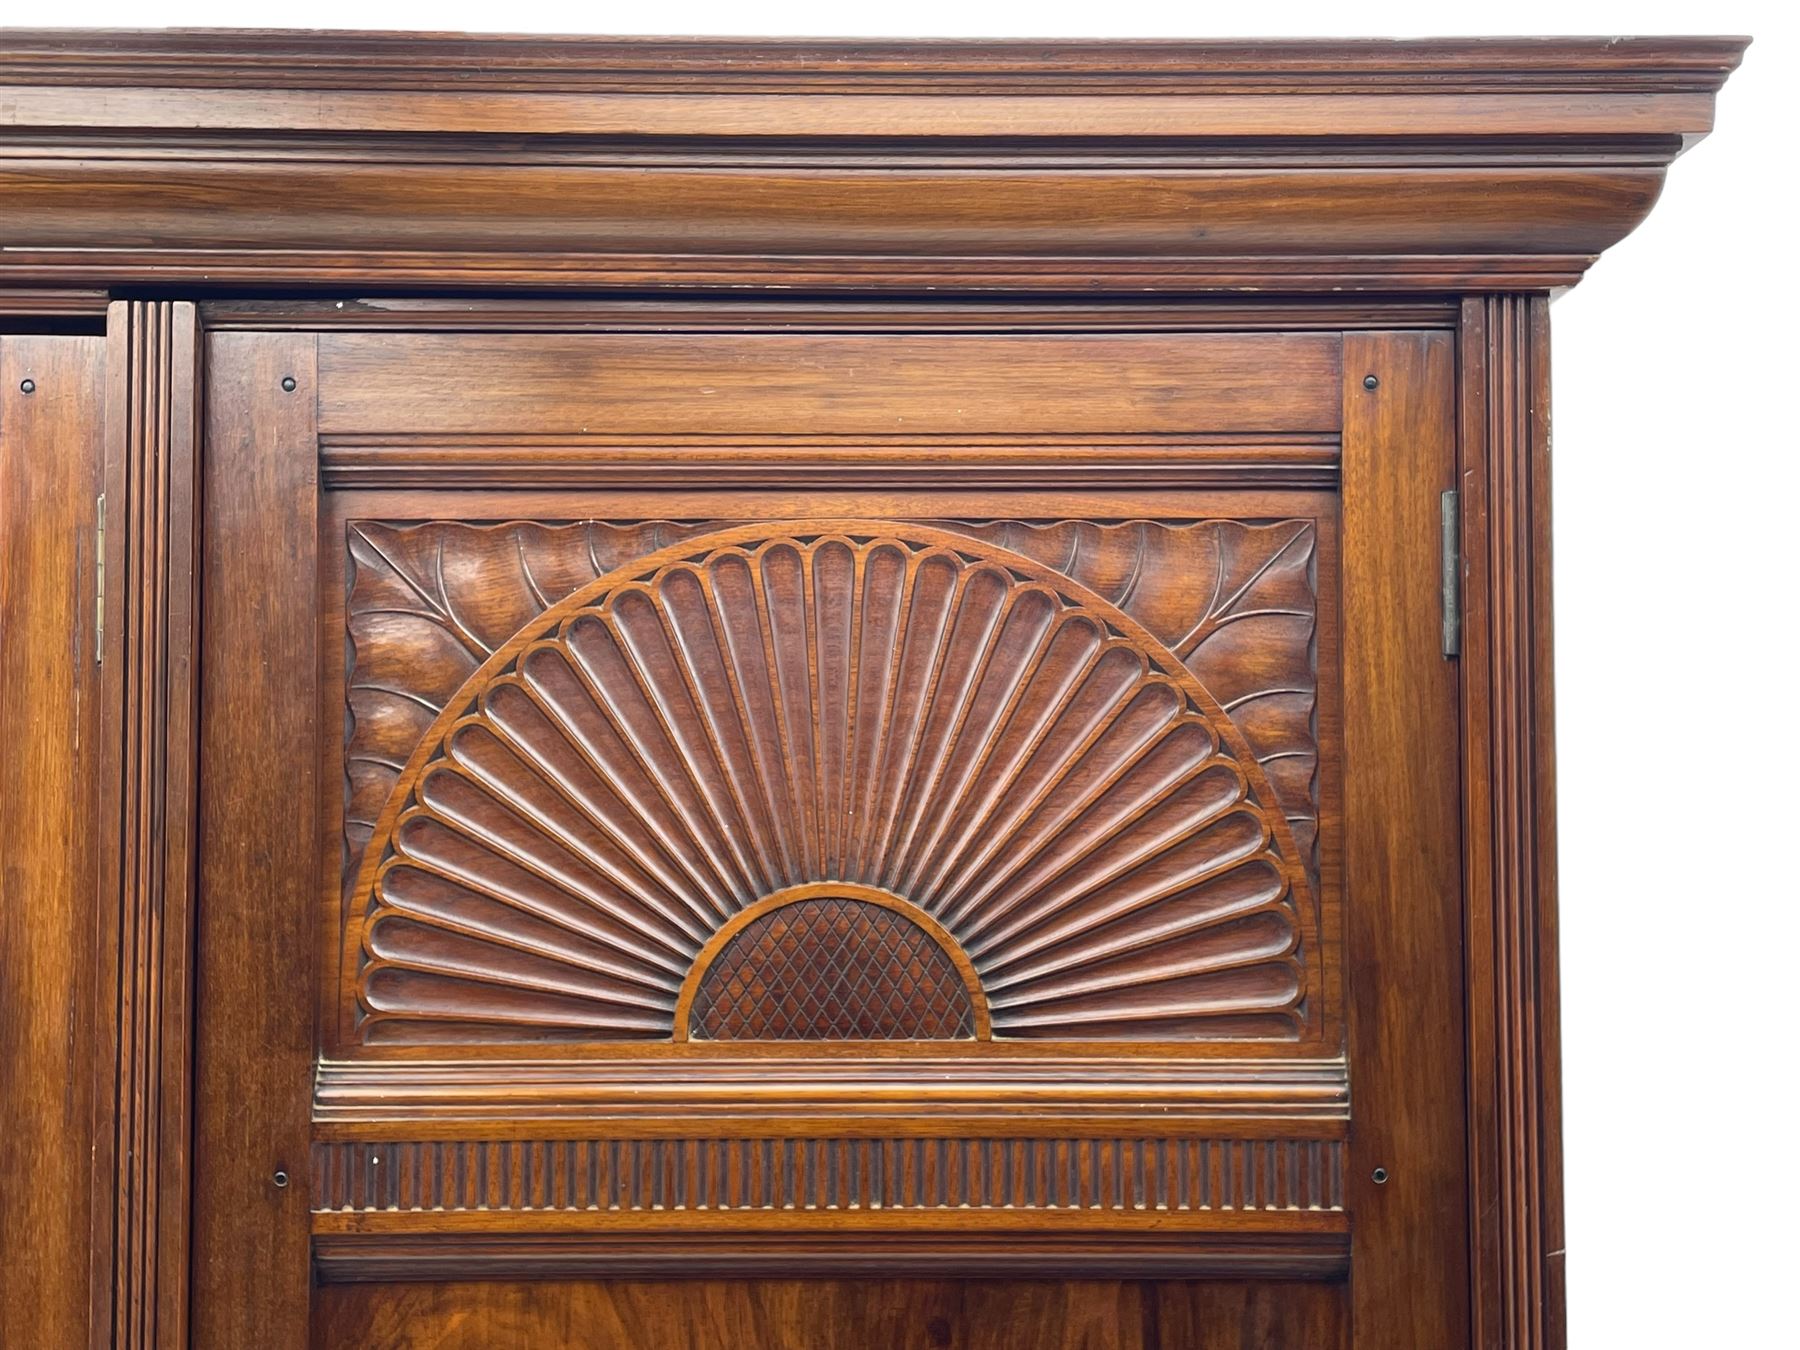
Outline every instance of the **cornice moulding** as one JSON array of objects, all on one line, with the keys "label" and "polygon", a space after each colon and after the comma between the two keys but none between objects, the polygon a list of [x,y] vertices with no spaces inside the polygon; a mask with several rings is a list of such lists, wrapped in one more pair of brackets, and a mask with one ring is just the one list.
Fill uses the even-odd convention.
[{"label": "cornice moulding", "polygon": [[1287,89],[1438,90],[1586,88],[1599,80],[1619,90],[1715,93],[1740,60],[1747,38],[1677,37],[1294,40],[824,40],[488,35],[344,31],[142,30],[0,30],[0,76],[9,82],[168,87],[467,89],[671,87],[699,82],[805,93],[842,80],[856,88],[910,86],[932,89],[957,80],[1040,86],[1062,93],[1073,79],[1115,87]]},{"label": "cornice moulding", "polygon": [[0,280],[34,288],[166,284],[376,289],[384,286],[683,287],[1002,292],[1429,292],[1549,289],[1566,285],[1648,213],[1672,159],[1711,128],[1714,94],[1745,48],[1740,38],[1175,43],[939,42],[522,38],[342,33],[76,31],[0,34]]}]

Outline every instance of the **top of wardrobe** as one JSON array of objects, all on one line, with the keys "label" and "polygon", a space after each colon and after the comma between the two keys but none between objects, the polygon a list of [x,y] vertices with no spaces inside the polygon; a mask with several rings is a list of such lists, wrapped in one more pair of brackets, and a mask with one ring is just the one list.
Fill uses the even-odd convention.
[{"label": "top of wardrobe", "polygon": [[1276,41],[932,41],[503,37],[351,32],[0,30],[0,286],[793,287],[810,290],[1138,293],[1538,290],[1566,285],[1649,212],[1670,161],[1711,129],[1714,98],[1748,40],[1718,37]]},{"label": "top of wardrobe", "polygon": [[1209,91],[1252,93],[1330,92],[1447,94],[1483,91],[1700,93],[1716,91],[1737,64],[1749,39],[1736,37],[1522,37],[1463,39],[1103,40],[934,40],[544,36],[244,29],[60,30],[0,29],[0,76],[8,83],[142,86],[521,91],[682,89],[698,93],[941,90],[1190,94]]}]

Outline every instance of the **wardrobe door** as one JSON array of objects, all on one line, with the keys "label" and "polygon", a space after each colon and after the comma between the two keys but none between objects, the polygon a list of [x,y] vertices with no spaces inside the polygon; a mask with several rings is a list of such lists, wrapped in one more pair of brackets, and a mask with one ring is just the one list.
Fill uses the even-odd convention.
[{"label": "wardrobe door", "polygon": [[97,752],[108,691],[98,663],[96,541],[103,480],[106,401],[106,341],[97,335],[0,333],[0,745],[0,1061],[5,1077],[0,1119],[0,1345],[78,1345],[86,1334],[90,1241],[101,1224],[92,1195],[93,1158],[70,1143],[87,1137],[93,1112],[92,1087],[81,1072],[105,1031],[90,1013],[100,866],[92,842],[104,830],[100,800],[107,767]]},{"label": "wardrobe door", "polygon": [[212,333],[207,344],[194,1317],[199,1345],[462,1345],[1449,1346],[1467,1339],[1456,689],[1442,649],[1440,495],[1453,485],[1453,348],[1448,332],[1234,332],[1110,320],[799,309],[780,321],[681,311],[546,332],[367,331],[348,324]]}]

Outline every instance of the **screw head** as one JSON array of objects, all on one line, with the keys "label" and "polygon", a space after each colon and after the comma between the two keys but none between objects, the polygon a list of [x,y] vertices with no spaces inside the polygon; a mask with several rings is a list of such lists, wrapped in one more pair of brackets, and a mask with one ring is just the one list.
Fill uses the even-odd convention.
[{"label": "screw head", "polygon": [[1371,1177],[1374,1183],[1378,1185],[1385,1185],[1389,1178],[1389,1172],[1383,1167],[1376,1167],[1372,1172]]},{"label": "screw head", "polygon": [[274,1185],[278,1188],[286,1188],[289,1183],[288,1173],[284,1170],[277,1170],[273,1173],[272,1180]]},{"label": "screw head", "polygon": [[34,380],[30,378],[26,378],[21,381],[20,388],[21,392],[27,395],[33,394],[37,387]]},{"label": "screw head", "polygon": [[286,392],[294,392],[297,387],[297,382],[295,378],[291,376],[285,376],[281,381],[281,388]]},{"label": "screw head", "polygon": [[1380,382],[1377,376],[1373,374],[1367,374],[1363,380],[1363,385],[1365,389],[1372,390],[1378,388]]}]

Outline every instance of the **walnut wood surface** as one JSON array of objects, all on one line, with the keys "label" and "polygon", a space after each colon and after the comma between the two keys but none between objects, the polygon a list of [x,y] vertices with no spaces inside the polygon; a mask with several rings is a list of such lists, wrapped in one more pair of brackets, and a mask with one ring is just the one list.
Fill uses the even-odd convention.
[{"label": "walnut wood surface", "polygon": [[1347,974],[1352,990],[1349,1050],[1353,1079],[1351,1195],[1355,1214],[1352,1298],[1357,1335],[1396,1345],[1455,1344],[1467,1326],[1466,1263],[1462,1242],[1468,1219],[1458,1080],[1463,1024],[1458,903],[1462,881],[1457,771],[1456,666],[1442,659],[1438,571],[1440,494],[1455,480],[1454,347],[1449,334],[1368,335],[1346,338],[1344,534],[1363,545],[1347,547],[1344,583],[1344,744],[1346,795]]},{"label": "walnut wood surface", "polygon": [[1439,39],[997,40],[590,37],[573,35],[532,37],[355,31],[14,29],[0,50],[0,73],[23,85],[38,77],[63,86],[478,90],[539,86],[592,92],[609,88],[637,92],[699,87],[794,93],[1023,88],[1061,94],[1102,85],[1139,93],[1192,82],[1244,95],[1292,90],[1394,92],[1423,88],[1463,94],[1509,86],[1532,92],[1567,90],[1604,75],[1626,90],[1656,92],[1716,90],[1733,68],[1747,40],[1728,37],[1658,36],[1597,39],[1524,37]]},{"label": "walnut wood surface", "polygon": [[314,745],[316,526],[313,401],[284,395],[283,378],[311,390],[313,342],[305,336],[244,334],[213,338],[208,343],[202,530],[203,683],[198,757],[201,831],[198,864],[192,1316],[194,1346],[231,1348],[304,1342],[311,1271],[303,1178],[309,1137],[306,1090],[315,1056],[310,1002],[296,994],[313,983],[311,881],[317,836],[311,792],[272,788]]},{"label": "walnut wood surface", "polygon": [[1470,1235],[1475,1294],[1474,1344],[1480,1347],[1561,1345],[1564,1301],[1557,944],[1548,414],[1549,314],[1544,299],[1513,297],[1467,303],[1462,327],[1464,552],[1472,597],[1461,673],[1464,693],[1466,864],[1469,895],[1469,1117],[1472,1202],[1482,1218]]},{"label": "walnut wood surface", "polygon": [[726,1041],[911,1041],[989,1039],[993,1034],[990,1008],[976,968],[950,932],[913,905],[878,890],[828,882],[787,888],[741,911],[716,932],[696,958],[678,998],[672,1020],[675,1039]]},{"label": "walnut wood surface", "polygon": [[4,688],[4,755],[0,757],[0,835],[6,854],[0,873],[0,1056],[7,1088],[0,1096],[0,1246],[0,1344],[84,1344],[89,1320],[90,1254],[98,1291],[111,1287],[110,1242],[96,1243],[90,1228],[112,1204],[111,1177],[93,1187],[85,1141],[95,1136],[95,1086],[86,1070],[100,1063],[93,911],[102,894],[97,850],[104,765],[92,748],[100,737],[100,677],[94,661],[95,500],[99,492],[105,379],[104,339],[98,337],[0,335],[0,683]]},{"label": "walnut wood surface", "polygon": [[[1319,651],[1317,526],[1305,519],[1247,525],[1234,522],[943,521],[940,527],[991,541],[1061,572],[1140,622],[1227,706],[1275,794],[1316,891],[1318,802],[1317,689]],[[698,521],[390,525],[361,519],[346,523],[347,708],[351,719],[344,755],[350,798],[345,824],[348,868],[354,871],[383,804],[430,717],[498,646],[537,614],[621,563],[710,528]]]},{"label": "walnut wood surface", "polygon": [[[756,493],[717,503],[724,518],[591,517],[580,498],[400,491],[335,495],[326,510],[321,650],[343,646],[343,665],[327,664],[323,726],[343,724],[346,795],[321,797],[346,825],[325,913],[349,940],[324,1006],[346,1010],[313,1161],[315,1256],[330,1278],[772,1269],[1342,1273],[1344,1256],[1342,1059],[1315,1083],[1281,1066],[1340,1044],[1336,873],[1318,848],[1337,801],[1318,737],[1335,734],[1336,574],[1336,507],[1327,493],[1177,493],[1122,521],[1084,519],[1095,499],[1071,492],[1047,519],[946,519],[954,495],[794,494],[786,523]],[[863,1092],[805,1042],[681,1043],[669,1010],[732,912],[798,884],[819,897],[843,888],[942,922],[995,1026],[972,1050],[1043,1049],[994,1063],[982,1087],[928,1041],[859,1047]],[[606,370],[644,362],[627,344],[514,345],[473,363],[537,397],[489,399],[479,383],[403,379],[414,338],[348,347],[318,372],[320,409],[352,407],[331,385],[380,370],[391,392],[337,423],[406,454],[416,406],[470,446],[532,426],[552,441],[607,412]],[[709,1097],[705,1128],[620,1075],[661,1055],[738,1048],[763,1063],[763,1086],[711,1052],[684,1071]],[[1339,337],[1274,344],[1300,362],[1296,403],[1324,428],[1342,419]],[[934,383],[872,385],[846,407],[865,437],[948,406]],[[1234,339],[1142,348],[1184,352],[1192,369],[1160,406],[1217,417],[1191,393],[1228,380],[1245,347]],[[1169,1059],[1155,1090],[1180,1113],[1158,1115],[1115,1061],[1074,1050],[1094,1036]],[[547,1137],[460,1123],[452,1099],[496,1122],[537,1113],[517,1087],[544,1103],[586,1101]],[[751,381],[740,385],[752,443],[793,425],[793,412]],[[968,346],[959,380],[1004,388],[1016,342]],[[448,335],[419,346],[419,370],[470,368]],[[1083,412],[1101,435],[1142,414],[1116,397]],[[1272,386],[1260,386],[1244,427],[1289,417]],[[808,365],[835,371],[847,352],[826,335],[807,345]],[[731,344],[731,373],[771,361],[748,336]],[[1267,1002],[1255,982],[1282,966],[1306,974]],[[614,1141],[581,1131],[597,1110],[626,1128]],[[459,469],[425,456],[417,482],[455,481]],[[1225,1128],[1217,1124],[1246,1075],[1259,1085]],[[824,1245],[793,1228],[793,1212],[841,1235]],[[1169,1054],[1198,1036],[1214,1054],[1179,1065]],[[1267,894],[1239,883],[1260,869],[1277,883]],[[543,1059],[571,1036],[581,1059]],[[1306,382],[1330,372],[1331,407]],[[701,345],[660,348],[690,364]],[[484,1207],[451,1205],[473,1184]],[[785,1017],[816,1006],[803,988]]]},{"label": "walnut wood surface", "polygon": [[687,1350],[699,1344],[730,1344],[748,1350],[839,1350],[848,1334],[871,1345],[943,1350],[1242,1350],[1246,1346],[1338,1350],[1351,1344],[1341,1285],[1216,1281],[794,1281],[761,1281],[462,1283],[419,1284],[398,1294],[370,1285],[331,1285],[321,1291],[315,1345],[354,1345],[393,1350],[476,1350],[495,1341],[599,1350]]},{"label": "walnut wood surface", "polygon": [[1434,291],[1567,285],[1650,210],[1672,157],[1710,129],[1713,97],[1745,46],[1738,38],[1405,43],[1035,44],[626,42],[203,33],[12,34],[0,40],[0,180],[12,229],[0,270],[22,284],[74,286],[130,280],[487,286],[797,285],[865,290],[960,286],[1029,291],[1153,290]]},{"label": "walnut wood surface", "polygon": [[[370,916],[351,920],[364,1037],[437,1024],[440,1036],[670,1036],[672,998],[702,939],[743,906],[787,887],[837,878],[905,898],[941,924],[975,962],[998,1036],[1069,1040],[1294,1037],[1323,1009],[1317,916],[1287,824],[1256,806],[1274,791],[1218,701],[1122,613],[1055,587],[1019,553],[976,551],[947,531],[831,520],[707,533],[621,568],[551,608],[489,655],[418,743],[378,822],[351,902],[372,887]],[[1301,527],[1287,526],[1240,567],[1217,566],[1212,597],[1180,645],[1199,647],[1215,620],[1264,583],[1244,613],[1280,619],[1281,597],[1296,588],[1311,609]],[[415,606],[431,594],[416,580],[364,603],[377,619],[401,603],[423,637],[467,632],[448,598],[434,613]],[[1234,648],[1240,661],[1263,666],[1253,635]]]},{"label": "walnut wood surface", "polygon": [[106,1059],[99,1086],[102,1127],[95,1153],[96,1185],[116,1199],[111,1214],[96,1216],[95,1247],[109,1252],[110,1266],[95,1302],[97,1323],[111,1322],[114,1345],[139,1346],[186,1339],[193,1014],[191,1009],[198,713],[199,343],[195,307],[183,302],[120,301],[108,313],[106,486],[109,576],[104,659],[108,706],[121,709],[103,730],[102,754],[120,769],[103,784],[103,811],[124,823],[121,839],[102,851],[105,889],[96,927],[103,962],[121,971],[117,1023],[102,1030]]},{"label": "walnut wood surface", "polygon": [[[755,335],[412,335],[401,345],[381,335],[333,333],[320,336],[319,430],[329,437],[402,430],[409,438],[605,434],[620,437],[687,435],[862,437],[901,434],[920,437],[1335,432],[1339,421],[1340,341],[1328,334],[871,334],[797,335],[772,332]],[[408,426],[393,426],[397,406],[409,408]],[[467,398],[473,375],[480,380],[481,399]]]},{"label": "walnut wood surface", "polygon": [[[0,1341],[53,1345],[824,1345],[1557,1348],[1564,1344],[1548,548],[1547,299],[1643,217],[1746,45],[1736,38],[1287,43],[794,43],[277,33],[0,33],[0,450],[8,704],[3,1046],[25,1090],[1,1102],[7,1204]],[[1172,766],[1063,736],[1067,774],[1013,811],[1004,730],[1042,668],[1003,639],[1031,615],[1087,625],[1140,664],[1135,697],[1182,691],[1179,733],[1214,747]],[[823,538],[941,563],[968,595],[910,722],[855,715],[880,633],[844,644]],[[496,691],[532,688],[514,657],[558,649],[589,702],[654,750],[578,791],[569,739],[507,741]],[[805,553],[791,642],[758,693],[718,593],[720,548]],[[1463,657],[1438,655],[1437,494],[1461,487]],[[640,1040],[597,1039],[569,1013],[631,1004],[655,1005]],[[1195,897],[1259,868],[1280,881],[1218,925]],[[607,680],[585,680],[565,622],[605,628],[621,656]],[[740,1019],[679,1039],[715,964]],[[418,820],[462,841],[462,892],[409,831]],[[1051,1039],[1023,1033],[1018,993],[1056,986]],[[108,585],[97,644],[91,533],[104,491]],[[1223,821],[1252,822],[1238,852],[1188,857]],[[1199,790],[1223,765],[1238,786],[1216,819]],[[897,726],[913,771],[878,772]],[[655,626],[616,621],[628,593]]]}]

